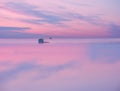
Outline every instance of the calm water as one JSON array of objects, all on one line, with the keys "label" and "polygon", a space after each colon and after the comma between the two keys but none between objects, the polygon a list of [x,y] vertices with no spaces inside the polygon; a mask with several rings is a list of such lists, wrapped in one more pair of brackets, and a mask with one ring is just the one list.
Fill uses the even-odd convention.
[{"label": "calm water", "polygon": [[87,40],[73,39],[65,40],[61,39],[57,40],[54,39],[50,40],[45,40],[50,43],[40,44],[38,44],[36,40],[27,39],[23,40],[19,39],[1,39],[0,42],[0,91],[120,91],[120,39],[113,39],[103,40],[105,39],[97,40],[99,39],[94,40],[90,40],[86,39]]}]

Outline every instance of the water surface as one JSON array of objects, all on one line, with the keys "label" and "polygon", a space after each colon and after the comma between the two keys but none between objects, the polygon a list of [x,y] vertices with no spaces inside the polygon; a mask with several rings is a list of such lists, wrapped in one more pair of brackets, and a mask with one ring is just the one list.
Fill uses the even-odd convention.
[{"label": "water surface", "polygon": [[50,43],[38,44],[36,39],[1,39],[0,42],[0,91],[120,91],[120,40],[118,39],[107,39],[109,40],[99,39],[81,39],[59,39],[45,40]]}]

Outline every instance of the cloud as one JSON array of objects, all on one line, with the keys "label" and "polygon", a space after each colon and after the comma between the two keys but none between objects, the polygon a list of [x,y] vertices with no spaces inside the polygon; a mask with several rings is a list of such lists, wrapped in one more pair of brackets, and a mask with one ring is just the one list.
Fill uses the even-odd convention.
[{"label": "cloud", "polygon": [[21,32],[25,30],[32,29],[28,27],[2,27],[1,25],[0,30],[0,38],[35,38],[44,37],[48,35],[40,34],[35,34],[27,33]]},{"label": "cloud", "polygon": [[[51,29],[47,29],[44,31],[53,31],[52,28],[55,28],[61,31],[55,31],[58,32],[57,34],[61,33],[62,30],[63,34],[65,31],[63,30],[74,30],[76,33],[75,29],[76,30],[82,31],[80,33],[79,31],[78,37],[81,36],[82,32],[86,31],[87,30],[88,30],[94,33],[95,29],[97,30],[95,31],[101,31],[101,33],[100,35],[105,38],[108,37],[120,37],[120,31],[119,33],[120,28],[119,25],[115,24],[108,24],[110,23],[101,18],[101,15],[96,14],[92,15],[86,15],[83,13],[79,11],[78,13],[77,11],[73,12],[68,10],[65,12],[61,12],[61,11],[57,13],[47,10],[48,9],[44,10],[43,8],[39,8],[39,6],[32,5],[28,3],[9,2],[7,3],[5,3],[4,7],[8,7],[8,10],[12,10],[10,11],[27,16],[31,16],[33,17],[23,18],[17,18],[15,19],[11,18],[11,20],[19,21],[19,22],[32,24],[41,25],[41,26],[39,27],[44,29],[42,25],[44,24],[52,24],[52,26],[50,25]],[[93,38],[99,36],[98,34],[94,34],[93,36],[89,36]],[[79,28],[79,25],[81,22],[82,21],[83,21],[81,26]],[[87,29],[86,26],[89,25],[90,29]],[[56,9],[57,10],[59,11],[59,9],[57,6]],[[102,36],[103,32],[105,35],[106,36]],[[83,36],[86,37],[90,37],[86,34],[88,36]],[[65,8],[67,7],[64,7],[65,11],[66,10]],[[74,35],[70,35],[70,37],[72,36]],[[22,37],[21,33],[20,36]],[[71,25],[72,24],[74,25]],[[23,29],[24,31],[24,28]],[[71,34],[71,31],[70,32]],[[15,35],[15,32],[14,33]],[[24,37],[24,34],[23,35]]]},{"label": "cloud", "polygon": [[6,27],[0,26],[0,31],[3,30],[3,31],[8,30],[6,31],[11,30],[9,31],[13,30],[11,31],[16,30],[27,30],[31,28],[27,27]]},{"label": "cloud", "polygon": [[68,13],[68,15],[67,15],[69,19],[73,20],[76,19],[82,21],[84,21],[91,24],[98,25],[103,25],[103,22],[99,15],[83,15],[79,13]]},{"label": "cloud", "polygon": [[8,31],[0,31],[0,38],[33,38],[46,37],[47,35],[42,34],[38,34],[24,33],[20,32]]},{"label": "cloud", "polygon": [[53,17],[53,18],[43,20],[39,19],[21,19],[20,21],[33,24],[40,24],[38,25],[43,24],[47,24],[45,23],[52,24],[62,24],[62,21],[69,21],[66,19],[61,19]]},{"label": "cloud", "polygon": [[36,17],[38,19],[24,19],[22,20],[21,18],[21,21],[34,24],[46,24],[44,23],[53,24],[61,24],[65,22],[66,21],[74,21],[72,20],[77,19],[81,21],[81,20],[92,24],[99,24],[98,21],[100,21],[100,17],[96,15],[97,16],[88,16],[90,15],[86,16],[79,13],[71,12],[69,11],[65,13],[60,15],[56,13],[50,12],[49,10],[49,12],[45,10],[39,9],[37,6],[31,5],[27,3],[18,3],[8,2],[10,3],[6,3],[6,6],[16,11],[16,12],[20,12],[25,14],[28,15]]},{"label": "cloud", "polygon": [[42,34],[32,34],[30,33],[18,32],[21,31],[27,30],[32,28],[26,27],[6,27],[0,26],[0,38],[37,38],[45,36]]},{"label": "cloud", "polygon": [[109,30],[108,30],[112,37],[120,37],[120,25],[118,25],[113,23],[108,25],[109,26]]},{"label": "cloud", "polygon": [[38,6],[37,8],[36,6],[25,3],[18,3],[8,2],[10,3],[6,3],[6,6],[14,10],[19,13],[19,12],[23,13],[27,15],[33,16],[39,19],[35,20],[37,19],[33,20],[24,20],[24,22],[35,23],[35,24],[42,23],[57,24],[58,24],[64,21],[66,21],[68,20],[58,15],[55,15],[55,14],[51,12],[47,12],[44,10],[38,10]]}]

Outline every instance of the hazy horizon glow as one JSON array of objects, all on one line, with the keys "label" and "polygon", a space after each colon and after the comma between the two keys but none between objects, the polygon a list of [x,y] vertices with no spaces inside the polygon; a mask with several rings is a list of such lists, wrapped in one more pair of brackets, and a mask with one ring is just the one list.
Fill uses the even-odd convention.
[{"label": "hazy horizon glow", "polygon": [[41,36],[66,37],[72,38],[75,37],[101,38],[105,37],[112,38],[119,38],[120,36],[120,14],[119,10],[120,6],[119,7],[120,1],[118,0],[61,0],[51,0],[53,1],[47,0],[19,0],[21,1],[15,0],[1,0],[0,3],[0,21],[2,21],[0,24],[0,38],[33,38]]}]

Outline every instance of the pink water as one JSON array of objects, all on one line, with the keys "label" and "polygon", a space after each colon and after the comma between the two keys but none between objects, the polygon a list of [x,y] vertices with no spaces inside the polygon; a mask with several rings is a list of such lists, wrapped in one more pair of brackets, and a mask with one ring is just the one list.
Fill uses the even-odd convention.
[{"label": "pink water", "polygon": [[0,42],[0,91],[120,91],[120,43],[119,39],[115,40],[88,40],[72,39],[66,40],[61,39],[44,40],[50,43],[38,44],[36,39],[10,39],[4,40],[6,39],[1,39]]}]

